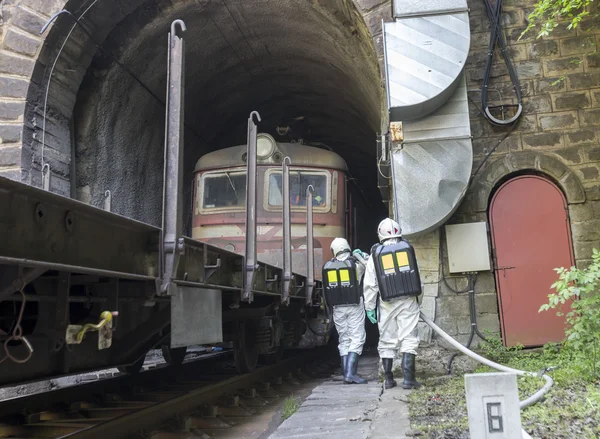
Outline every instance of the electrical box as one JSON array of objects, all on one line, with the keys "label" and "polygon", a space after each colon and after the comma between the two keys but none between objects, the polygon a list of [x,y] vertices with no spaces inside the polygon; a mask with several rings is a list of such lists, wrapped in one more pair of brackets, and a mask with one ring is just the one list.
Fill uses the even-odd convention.
[{"label": "electrical box", "polygon": [[491,267],[490,262],[490,253],[487,232],[487,222],[476,222],[474,223],[458,224],[445,226],[449,265],[449,273],[456,273],[475,272],[484,271],[490,271]]}]

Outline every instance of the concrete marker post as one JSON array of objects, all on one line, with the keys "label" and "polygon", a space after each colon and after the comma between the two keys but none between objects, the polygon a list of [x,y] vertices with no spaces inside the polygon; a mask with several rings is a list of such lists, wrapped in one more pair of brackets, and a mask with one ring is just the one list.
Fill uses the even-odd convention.
[{"label": "concrete marker post", "polygon": [[516,374],[508,373],[484,373],[480,374],[465,374],[465,386],[469,424],[470,437],[480,439],[522,439],[519,395]]}]

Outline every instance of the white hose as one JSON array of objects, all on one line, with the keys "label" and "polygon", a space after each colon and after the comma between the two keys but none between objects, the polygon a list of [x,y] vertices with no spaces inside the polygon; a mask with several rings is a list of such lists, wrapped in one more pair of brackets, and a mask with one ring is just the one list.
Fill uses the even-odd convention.
[{"label": "white hose", "polygon": [[[432,329],[453,346],[466,355],[491,368],[501,371],[515,374],[519,376],[538,376],[540,375],[533,372],[524,371],[504,366],[487,359],[468,349],[447,334],[422,312],[421,311],[420,316]],[[537,402],[549,391],[553,384],[552,378],[545,374],[541,375],[545,379],[546,383],[543,387],[530,397],[520,402],[520,408],[521,410]],[[530,435],[524,430],[522,430],[522,435],[523,439],[532,439]]]},{"label": "white hose", "polygon": [[362,266],[366,268],[367,263],[367,259],[364,258],[360,252],[357,252],[352,255],[358,260],[358,261]]}]

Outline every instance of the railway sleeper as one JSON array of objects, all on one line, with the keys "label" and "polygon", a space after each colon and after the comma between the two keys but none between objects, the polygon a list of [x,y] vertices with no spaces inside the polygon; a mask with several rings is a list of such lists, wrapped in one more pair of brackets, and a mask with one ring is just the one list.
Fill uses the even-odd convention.
[{"label": "railway sleeper", "polygon": [[[233,387],[229,383],[212,397],[209,389],[204,390],[208,382],[219,389],[215,379],[207,380],[206,375],[180,380],[166,370],[148,373],[149,380],[141,376],[136,378],[137,384],[120,385],[118,394],[109,392],[101,396],[93,389],[87,399],[61,403],[52,403],[53,407],[23,416],[20,424],[0,424],[0,437],[25,438],[45,438],[74,434],[77,438],[80,430],[89,429],[86,436],[97,427],[100,431],[111,431],[119,436],[119,429],[124,427],[128,437],[171,437],[180,439],[187,437],[219,437],[218,433],[243,424],[283,396],[291,393],[303,379],[312,379],[302,372],[302,368],[294,367],[294,361],[307,362],[299,355],[296,360],[291,359],[281,366],[268,366],[257,371],[254,380],[234,375],[211,375],[224,384],[232,380]],[[145,424],[140,416],[145,412],[159,416],[156,428],[149,428],[146,432],[132,430],[132,426]],[[319,370],[323,367],[333,367],[327,362],[319,361],[304,367],[308,370]],[[190,364],[181,373],[197,371],[197,366]],[[165,409],[173,417],[159,417]],[[108,423],[116,426],[108,430],[103,430]],[[168,379],[164,380],[153,378],[160,375]],[[127,422],[128,416],[136,421]],[[149,416],[150,426],[154,418]],[[214,402],[199,402],[207,399]],[[188,383],[182,389],[181,383]],[[224,366],[228,362],[220,360]]]}]

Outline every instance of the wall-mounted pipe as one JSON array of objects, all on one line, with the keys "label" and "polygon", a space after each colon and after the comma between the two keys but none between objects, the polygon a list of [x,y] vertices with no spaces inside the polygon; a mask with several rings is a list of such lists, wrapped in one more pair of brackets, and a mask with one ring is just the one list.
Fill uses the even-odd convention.
[{"label": "wall-mounted pipe", "polygon": [[254,116],[259,123],[262,119],[257,111],[252,111],[248,119],[247,142],[246,202],[245,259],[245,270],[243,294],[244,301],[252,302],[253,298],[252,290],[254,283],[254,277],[257,266],[256,238],[257,232],[256,204],[257,192],[256,178],[257,172],[257,125],[254,121]]},{"label": "wall-mounted pipe", "polygon": [[292,254],[291,249],[291,226],[290,203],[290,184],[289,167],[291,164],[291,159],[287,156],[283,159],[282,168],[283,212],[283,286],[282,302],[288,305],[289,299],[290,287],[292,274],[291,269],[292,262],[291,259]]},{"label": "wall-mounted pipe", "polygon": [[314,286],[314,263],[313,218],[313,195],[315,191],[313,185],[308,185],[306,192],[307,218],[306,216],[307,234],[306,256],[307,270],[306,297],[306,304],[308,305],[312,304],[312,297]]}]

